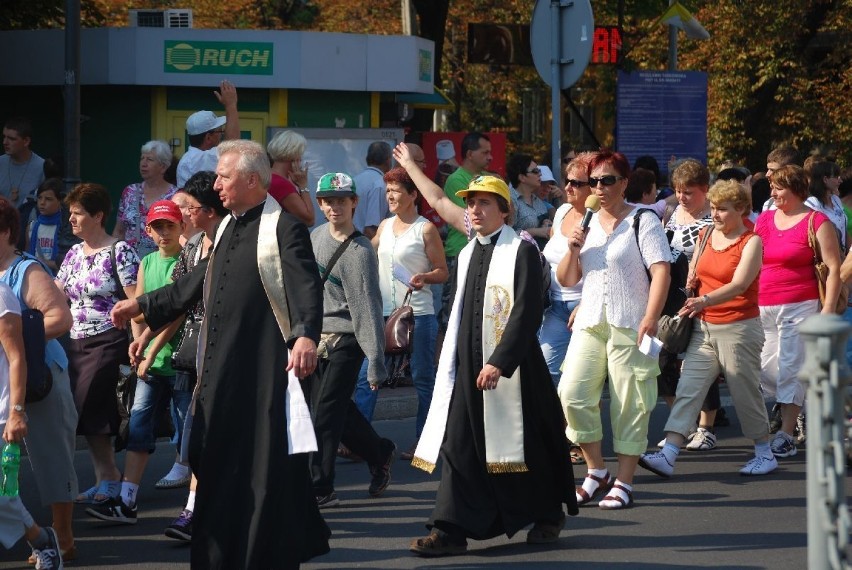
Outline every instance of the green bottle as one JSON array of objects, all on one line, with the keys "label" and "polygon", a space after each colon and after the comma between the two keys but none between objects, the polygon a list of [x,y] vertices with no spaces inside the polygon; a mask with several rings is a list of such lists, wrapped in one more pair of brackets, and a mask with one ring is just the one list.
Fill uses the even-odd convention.
[{"label": "green bottle", "polygon": [[10,442],[3,447],[2,454],[0,461],[0,471],[2,471],[2,487],[0,490],[0,495],[7,496],[18,496],[19,492],[18,478],[20,463],[20,447],[18,443]]}]

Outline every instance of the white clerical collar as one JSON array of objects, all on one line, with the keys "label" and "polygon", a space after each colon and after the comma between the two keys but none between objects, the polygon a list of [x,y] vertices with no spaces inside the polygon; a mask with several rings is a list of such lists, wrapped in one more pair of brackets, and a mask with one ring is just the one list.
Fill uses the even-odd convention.
[{"label": "white clerical collar", "polygon": [[501,225],[497,230],[486,236],[478,236],[480,235],[475,236],[477,241],[482,245],[486,245],[490,244],[492,240],[491,238],[496,235],[499,234],[502,229]]}]

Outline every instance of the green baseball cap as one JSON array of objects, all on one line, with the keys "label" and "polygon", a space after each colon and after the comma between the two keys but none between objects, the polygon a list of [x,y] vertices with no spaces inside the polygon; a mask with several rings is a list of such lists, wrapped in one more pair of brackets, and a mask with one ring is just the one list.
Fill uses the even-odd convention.
[{"label": "green baseball cap", "polygon": [[345,197],[356,197],[356,190],[354,181],[347,173],[325,173],[319,180],[317,185],[316,198]]}]

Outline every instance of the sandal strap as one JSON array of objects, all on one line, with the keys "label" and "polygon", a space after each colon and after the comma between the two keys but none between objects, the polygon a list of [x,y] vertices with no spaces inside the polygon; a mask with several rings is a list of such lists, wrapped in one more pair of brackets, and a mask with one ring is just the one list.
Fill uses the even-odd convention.
[{"label": "sandal strap", "polygon": [[604,478],[599,477],[590,473],[587,473],[586,478],[591,479],[595,481],[600,485],[610,484],[609,483],[611,476],[609,472],[607,472]]},{"label": "sandal strap", "polygon": [[620,503],[624,506],[626,506],[626,501],[619,496],[617,495],[608,495],[603,498],[603,501],[616,501]]},{"label": "sandal strap", "polygon": [[632,497],[632,490],[629,490],[620,484],[619,483],[615,483],[612,488],[617,488],[624,492],[628,497]]}]

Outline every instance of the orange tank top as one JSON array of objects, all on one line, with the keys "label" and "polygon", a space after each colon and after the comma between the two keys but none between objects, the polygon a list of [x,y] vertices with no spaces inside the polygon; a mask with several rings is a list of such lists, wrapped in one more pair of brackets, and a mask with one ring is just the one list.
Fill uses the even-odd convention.
[{"label": "orange tank top", "polygon": [[[709,242],[697,263],[696,270],[696,276],[699,281],[698,296],[710,293],[731,282],[742,255],[743,250],[748,241],[757,234],[747,230],[733,243],[721,251],[714,249]],[[723,324],[759,317],[758,296],[759,274],[743,293],[726,302],[708,307],[703,313],[701,318],[708,323],[717,324]]]}]

